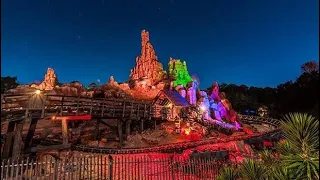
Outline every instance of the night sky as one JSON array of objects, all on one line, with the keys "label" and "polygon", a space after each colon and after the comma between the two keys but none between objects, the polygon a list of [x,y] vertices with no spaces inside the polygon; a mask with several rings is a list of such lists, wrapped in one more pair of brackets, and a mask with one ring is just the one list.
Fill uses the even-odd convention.
[{"label": "night sky", "polygon": [[101,84],[107,82],[112,74],[118,82],[126,81],[135,63],[135,59],[140,53],[140,33],[143,28],[150,32],[150,40],[156,51],[157,56],[166,69],[170,57],[186,60],[190,74],[199,76],[201,88],[209,87],[214,81],[262,87],[269,86],[273,87],[288,80],[293,80],[300,75],[300,65],[309,60],[319,60],[318,13],[318,0],[165,0],[38,0],[1,0],[1,7],[1,76],[17,76],[20,83],[29,83],[42,80],[47,67],[52,67],[56,72],[60,82],[70,82],[76,79],[86,85],[100,78]]}]

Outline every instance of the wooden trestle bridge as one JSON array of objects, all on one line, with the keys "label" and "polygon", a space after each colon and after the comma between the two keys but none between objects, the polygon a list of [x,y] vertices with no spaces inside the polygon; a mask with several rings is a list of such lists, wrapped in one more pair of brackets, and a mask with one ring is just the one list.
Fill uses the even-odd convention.
[{"label": "wooden trestle bridge", "polygon": [[271,131],[263,133],[236,137],[230,137],[223,139],[211,138],[204,140],[171,144],[153,147],[133,149],[111,149],[91,147],[80,145],[69,145],[68,140],[67,118],[74,120],[81,120],[89,118],[97,120],[97,129],[100,123],[104,124],[109,119],[117,119],[118,134],[121,145],[124,139],[123,128],[125,125],[125,135],[129,135],[131,130],[130,128],[132,121],[140,122],[140,130],[143,131],[146,121],[152,122],[155,127],[158,119],[156,113],[158,111],[152,103],[147,101],[133,101],[117,100],[82,97],[54,95],[35,93],[16,95],[1,95],[2,104],[1,109],[1,123],[8,123],[7,133],[2,152],[2,159],[11,157],[14,158],[20,156],[23,126],[27,118],[31,120],[27,135],[24,141],[24,152],[29,151],[32,144],[32,141],[38,121],[44,119],[60,118],[62,121],[63,148],[71,148],[82,151],[106,153],[138,153],[155,151],[160,152],[166,152],[178,148],[189,148],[207,144],[244,139],[267,137],[280,132],[278,120],[274,119],[240,115],[241,119],[249,123],[256,123],[267,124],[275,128]]},{"label": "wooden trestle bridge", "polygon": [[8,128],[7,130],[3,153],[3,157],[11,156],[11,150],[13,155],[19,153],[22,137],[23,124],[29,119],[31,120],[27,135],[24,144],[24,150],[28,150],[32,144],[32,140],[38,121],[44,119],[58,119],[62,120],[62,126],[63,144],[66,148],[68,145],[68,138],[67,119],[78,120],[96,119],[97,121],[97,129],[99,126],[99,122],[105,124],[105,121],[109,119],[113,119],[117,120],[117,124],[120,143],[121,144],[123,140],[123,126],[125,126],[125,134],[130,134],[130,126],[133,121],[139,121],[141,126],[140,128],[143,132],[145,121],[152,121],[156,124],[156,120],[153,116],[155,110],[149,101],[124,101],[96,98],[67,96],[55,95],[47,95],[39,93],[29,93],[31,94],[13,95],[2,95],[1,118],[1,123],[8,123]]}]

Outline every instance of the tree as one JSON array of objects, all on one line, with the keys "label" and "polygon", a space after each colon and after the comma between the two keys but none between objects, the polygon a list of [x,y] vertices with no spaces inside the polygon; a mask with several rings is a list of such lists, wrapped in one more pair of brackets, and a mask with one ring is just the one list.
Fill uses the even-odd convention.
[{"label": "tree", "polygon": [[301,67],[302,74],[303,73],[308,73],[315,72],[319,72],[319,64],[315,61],[311,61],[304,63]]},{"label": "tree", "polygon": [[9,76],[5,77],[1,77],[1,93],[3,93],[9,90],[9,89],[13,89],[17,87],[19,85],[17,81],[17,77],[12,77]]}]

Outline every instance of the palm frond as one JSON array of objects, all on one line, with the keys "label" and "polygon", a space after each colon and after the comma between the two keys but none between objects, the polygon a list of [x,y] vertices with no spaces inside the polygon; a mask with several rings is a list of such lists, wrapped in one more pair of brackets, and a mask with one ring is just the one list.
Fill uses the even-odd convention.
[{"label": "palm frond", "polygon": [[298,113],[290,113],[284,117],[284,121],[282,122],[281,123],[285,137],[292,146],[296,151],[301,152],[308,153],[306,152],[314,153],[318,151],[319,149],[319,138],[318,140],[319,132],[319,121],[310,115],[306,114]]},{"label": "palm frond", "polygon": [[282,141],[276,144],[275,146],[276,152],[282,155],[286,155],[299,153],[296,151],[297,150],[293,148],[292,144],[290,144],[287,140],[283,140],[285,141]]},{"label": "palm frond", "polygon": [[292,175],[288,169],[284,167],[276,167],[278,168],[274,168],[273,173],[269,175],[271,176],[270,179],[275,180],[291,180],[293,179]]},{"label": "palm frond", "polygon": [[267,171],[263,165],[259,162],[251,159],[244,161],[241,167],[241,178],[247,180],[263,180],[265,179],[267,175]]},{"label": "palm frond", "polygon": [[239,177],[239,172],[234,167],[228,166],[229,167],[225,167],[222,171],[217,178],[217,180],[237,180]]}]

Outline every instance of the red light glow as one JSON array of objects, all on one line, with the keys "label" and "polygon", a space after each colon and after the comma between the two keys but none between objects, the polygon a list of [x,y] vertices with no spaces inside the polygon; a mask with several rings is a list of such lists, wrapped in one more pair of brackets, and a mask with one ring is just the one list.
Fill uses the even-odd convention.
[{"label": "red light glow", "polygon": [[69,120],[91,120],[92,116],[91,118],[91,115],[84,115],[80,116],[60,116],[56,117],[58,116],[54,116],[53,115],[52,120],[60,120],[64,119]]}]

